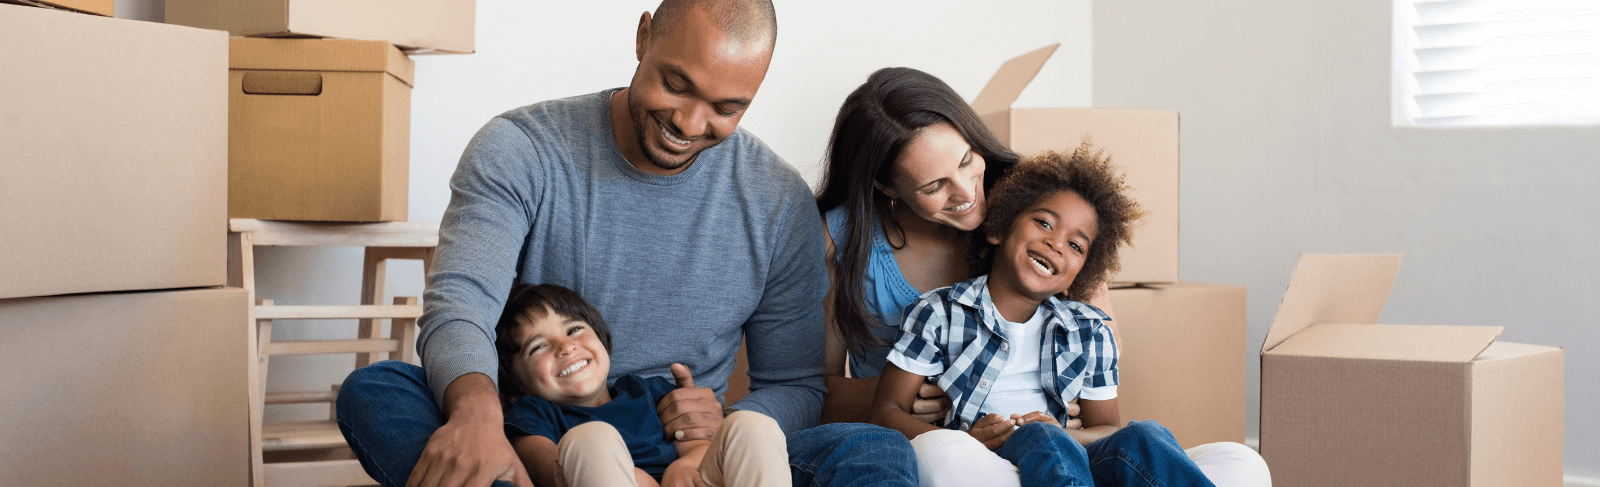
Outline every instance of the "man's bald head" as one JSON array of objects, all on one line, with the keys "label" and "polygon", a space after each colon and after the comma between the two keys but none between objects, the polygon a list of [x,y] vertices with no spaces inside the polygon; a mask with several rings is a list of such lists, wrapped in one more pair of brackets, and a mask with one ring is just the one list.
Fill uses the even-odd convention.
[{"label": "man's bald head", "polygon": [[665,35],[671,34],[686,23],[685,19],[693,8],[704,8],[713,23],[730,40],[741,43],[764,41],[769,49],[775,45],[777,26],[774,8],[770,0],[663,0],[651,18],[651,42]]}]

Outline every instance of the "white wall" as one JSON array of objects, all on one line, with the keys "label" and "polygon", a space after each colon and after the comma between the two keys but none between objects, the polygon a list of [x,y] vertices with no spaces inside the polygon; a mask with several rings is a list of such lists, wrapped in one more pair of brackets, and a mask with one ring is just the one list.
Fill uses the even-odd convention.
[{"label": "white wall", "polygon": [[[1600,418],[1590,412],[1600,399],[1600,273],[1600,164],[1600,127],[1495,129],[1395,129],[1390,127],[1390,1],[1242,0],[1197,3],[1179,0],[1117,0],[1094,3],[1094,106],[1177,109],[1183,118],[1181,277],[1188,280],[1245,284],[1249,289],[1250,429],[1258,428],[1258,351],[1299,253],[1405,253],[1405,261],[1382,318],[1387,323],[1505,326],[1502,340],[1566,347],[1566,472],[1600,478]],[[1347,407],[1382,416],[1382,407],[1353,396]]]}]

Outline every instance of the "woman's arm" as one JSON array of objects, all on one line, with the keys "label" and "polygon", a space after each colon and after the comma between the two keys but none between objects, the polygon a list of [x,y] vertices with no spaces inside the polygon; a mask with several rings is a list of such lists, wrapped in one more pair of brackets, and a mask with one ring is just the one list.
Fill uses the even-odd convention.
[{"label": "woman's arm", "polygon": [[[823,424],[841,422],[865,423],[871,420],[872,399],[878,387],[878,378],[852,378],[847,376],[846,365],[848,360],[845,346],[836,326],[833,302],[835,297],[832,283],[836,282],[837,266],[836,250],[824,219],[825,256],[830,282],[829,290],[823,304],[826,332],[825,353],[827,394],[824,400],[821,420]],[[913,416],[922,422],[931,423],[940,419],[948,405],[948,397],[937,387],[925,382],[911,408]]]},{"label": "woman's arm", "polygon": [[1065,429],[1068,433],[1082,445],[1086,445],[1114,433],[1120,429],[1120,415],[1116,398],[1104,400],[1079,400],[1082,416],[1083,429]]},{"label": "woman's arm", "polygon": [[535,435],[529,435],[518,438],[512,442],[514,449],[531,477],[538,485],[563,487],[567,485],[557,463],[558,453],[557,445],[548,438]]}]

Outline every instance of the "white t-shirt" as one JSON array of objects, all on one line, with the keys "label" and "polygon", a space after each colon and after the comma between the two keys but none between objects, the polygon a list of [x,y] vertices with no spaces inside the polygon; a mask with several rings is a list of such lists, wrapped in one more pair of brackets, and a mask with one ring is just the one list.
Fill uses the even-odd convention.
[{"label": "white t-shirt", "polygon": [[997,378],[980,410],[981,414],[993,413],[1005,416],[1035,412],[1049,412],[1048,399],[1040,384],[1040,372],[1043,329],[1047,315],[1045,307],[1039,307],[1025,323],[1014,323],[1000,319],[1008,355],[1005,366]]}]

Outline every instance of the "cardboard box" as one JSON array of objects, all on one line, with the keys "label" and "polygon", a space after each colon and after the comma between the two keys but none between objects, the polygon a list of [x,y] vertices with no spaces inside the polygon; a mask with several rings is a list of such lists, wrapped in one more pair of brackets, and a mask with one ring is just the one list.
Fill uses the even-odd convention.
[{"label": "cardboard box", "polygon": [[1122,420],[1156,420],[1169,429],[1184,448],[1220,441],[1244,442],[1246,431],[1246,289],[1241,286],[1184,282],[1175,284],[1111,289],[1111,298],[1122,352],[1119,362],[1118,404]]},{"label": "cardboard box", "polygon": [[229,217],[234,218],[359,222],[406,220],[408,206],[410,95],[414,63],[393,46],[382,41],[235,38],[230,41],[229,106]]},{"label": "cardboard box", "polygon": [[973,108],[991,131],[1012,149],[1025,157],[1046,150],[1071,153],[1087,136],[1124,171],[1133,196],[1147,213],[1137,228],[1132,248],[1123,248],[1120,254],[1121,271],[1114,277],[1114,281],[1129,283],[1178,282],[1179,176],[1179,116],[1175,111],[1087,108],[1016,108],[1010,107],[1060,44],[1056,44],[1012,59],[1005,62],[972,103]]},{"label": "cardboard box", "polygon": [[473,53],[475,48],[475,0],[166,0],[165,5],[165,21],[174,24],[224,30],[238,36],[267,37],[320,37],[383,41],[394,44],[410,52]]},{"label": "cardboard box", "polygon": [[239,486],[250,482],[247,355],[247,293],[238,287],[183,291],[103,294],[0,300],[0,370],[0,412],[0,485],[176,485]]},{"label": "cardboard box", "polygon": [[1412,486],[1560,486],[1563,481],[1563,349],[1495,341],[1504,328],[1496,326],[1375,325],[1401,263],[1398,255],[1302,255],[1262,348],[1261,452],[1271,468],[1275,484],[1299,486],[1397,485]]},{"label": "cardboard box", "polygon": [[114,15],[114,0],[0,0],[0,3],[11,3],[49,8],[58,8],[110,17]]},{"label": "cardboard box", "polygon": [[0,46],[0,66],[15,75],[0,76],[0,229],[0,298],[95,292],[214,286],[225,284],[227,223],[226,36],[221,32],[13,5],[0,5]]}]

